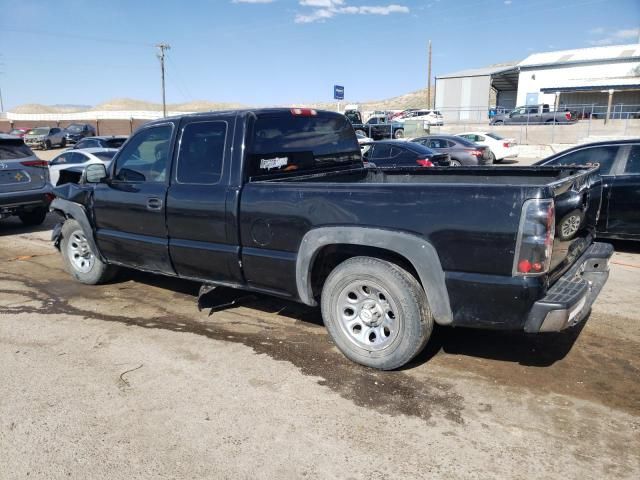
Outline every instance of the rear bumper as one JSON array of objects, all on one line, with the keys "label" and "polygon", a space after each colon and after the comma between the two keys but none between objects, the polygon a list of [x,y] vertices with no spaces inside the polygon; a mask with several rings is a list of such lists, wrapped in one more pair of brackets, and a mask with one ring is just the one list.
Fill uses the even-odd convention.
[{"label": "rear bumper", "polygon": [[52,187],[48,184],[44,187],[36,190],[5,193],[0,193],[0,218],[16,214],[22,211],[26,211],[41,207],[48,207],[51,201],[52,195]]},{"label": "rear bumper", "polygon": [[556,332],[575,325],[584,320],[609,276],[609,260],[614,251],[613,246],[609,244],[596,242],[589,247],[586,251],[566,273],[548,290],[545,296],[534,304],[528,315],[524,328],[526,332],[534,333],[543,332]]}]

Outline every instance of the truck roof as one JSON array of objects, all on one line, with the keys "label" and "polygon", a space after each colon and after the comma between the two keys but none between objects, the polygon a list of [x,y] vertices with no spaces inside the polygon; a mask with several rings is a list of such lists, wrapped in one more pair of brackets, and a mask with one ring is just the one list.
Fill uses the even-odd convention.
[{"label": "truck roof", "polygon": [[[145,124],[145,126],[166,122],[168,120],[174,120],[186,118],[190,118],[207,117],[216,115],[243,114],[250,114],[250,113],[258,115],[264,114],[287,113],[294,109],[303,107],[269,107],[267,108],[254,108],[238,109],[216,110],[204,112],[197,112],[173,116],[154,120]],[[324,114],[332,114],[340,117],[342,114],[334,111],[318,109],[309,109]]]}]

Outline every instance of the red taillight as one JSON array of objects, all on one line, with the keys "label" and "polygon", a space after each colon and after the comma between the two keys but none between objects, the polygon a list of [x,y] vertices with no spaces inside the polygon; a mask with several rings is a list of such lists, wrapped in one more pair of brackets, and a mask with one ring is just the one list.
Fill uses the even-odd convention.
[{"label": "red taillight", "polygon": [[31,167],[42,167],[46,168],[49,165],[47,161],[41,160],[34,160],[32,161],[25,161],[20,163],[24,166]]},{"label": "red taillight", "polygon": [[472,150],[471,152],[470,150],[470,155],[478,157],[482,157],[483,155],[483,151],[479,150]]},{"label": "red taillight", "polygon": [[517,238],[513,271],[513,275],[537,275],[545,273],[549,270],[555,234],[555,218],[554,201],[550,199],[532,199],[525,202],[523,206],[521,219]]},{"label": "red taillight", "polygon": [[292,115],[301,116],[313,116],[317,115],[317,111],[315,109],[305,108],[293,108],[291,109],[291,113]]},{"label": "red taillight", "polygon": [[572,116],[570,112],[566,112],[565,115],[565,116],[567,120],[571,120]]},{"label": "red taillight", "polygon": [[504,142],[503,145],[504,148],[508,148],[511,147],[511,143],[509,142]]},{"label": "red taillight", "polygon": [[419,165],[423,167],[432,167],[435,165],[428,159],[417,159],[416,162]]}]

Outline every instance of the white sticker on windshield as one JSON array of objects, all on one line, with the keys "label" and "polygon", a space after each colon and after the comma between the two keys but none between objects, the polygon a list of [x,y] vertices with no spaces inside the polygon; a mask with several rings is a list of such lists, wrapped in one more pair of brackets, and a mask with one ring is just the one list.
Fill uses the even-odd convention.
[{"label": "white sticker on windshield", "polygon": [[288,165],[288,157],[277,157],[270,159],[261,159],[260,164],[260,168],[270,170],[275,168],[279,168]]}]

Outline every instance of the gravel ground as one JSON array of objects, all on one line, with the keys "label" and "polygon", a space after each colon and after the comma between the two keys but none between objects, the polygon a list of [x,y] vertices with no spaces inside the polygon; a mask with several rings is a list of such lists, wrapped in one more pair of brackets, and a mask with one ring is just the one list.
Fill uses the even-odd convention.
[{"label": "gravel ground", "polygon": [[565,334],[533,335],[438,328],[424,354],[400,372],[376,372],[348,362],[327,339],[318,310],[258,295],[238,307],[212,314],[196,310],[197,284],[126,271],[109,285],[90,287],[73,283],[63,270],[60,257],[48,241],[53,219],[41,228],[28,230],[12,219],[0,224],[0,478],[341,478],[366,479],[399,478],[638,478],[640,471],[640,301],[637,290],[640,279],[640,245],[617,243],[611,276],[587,322]]}]

